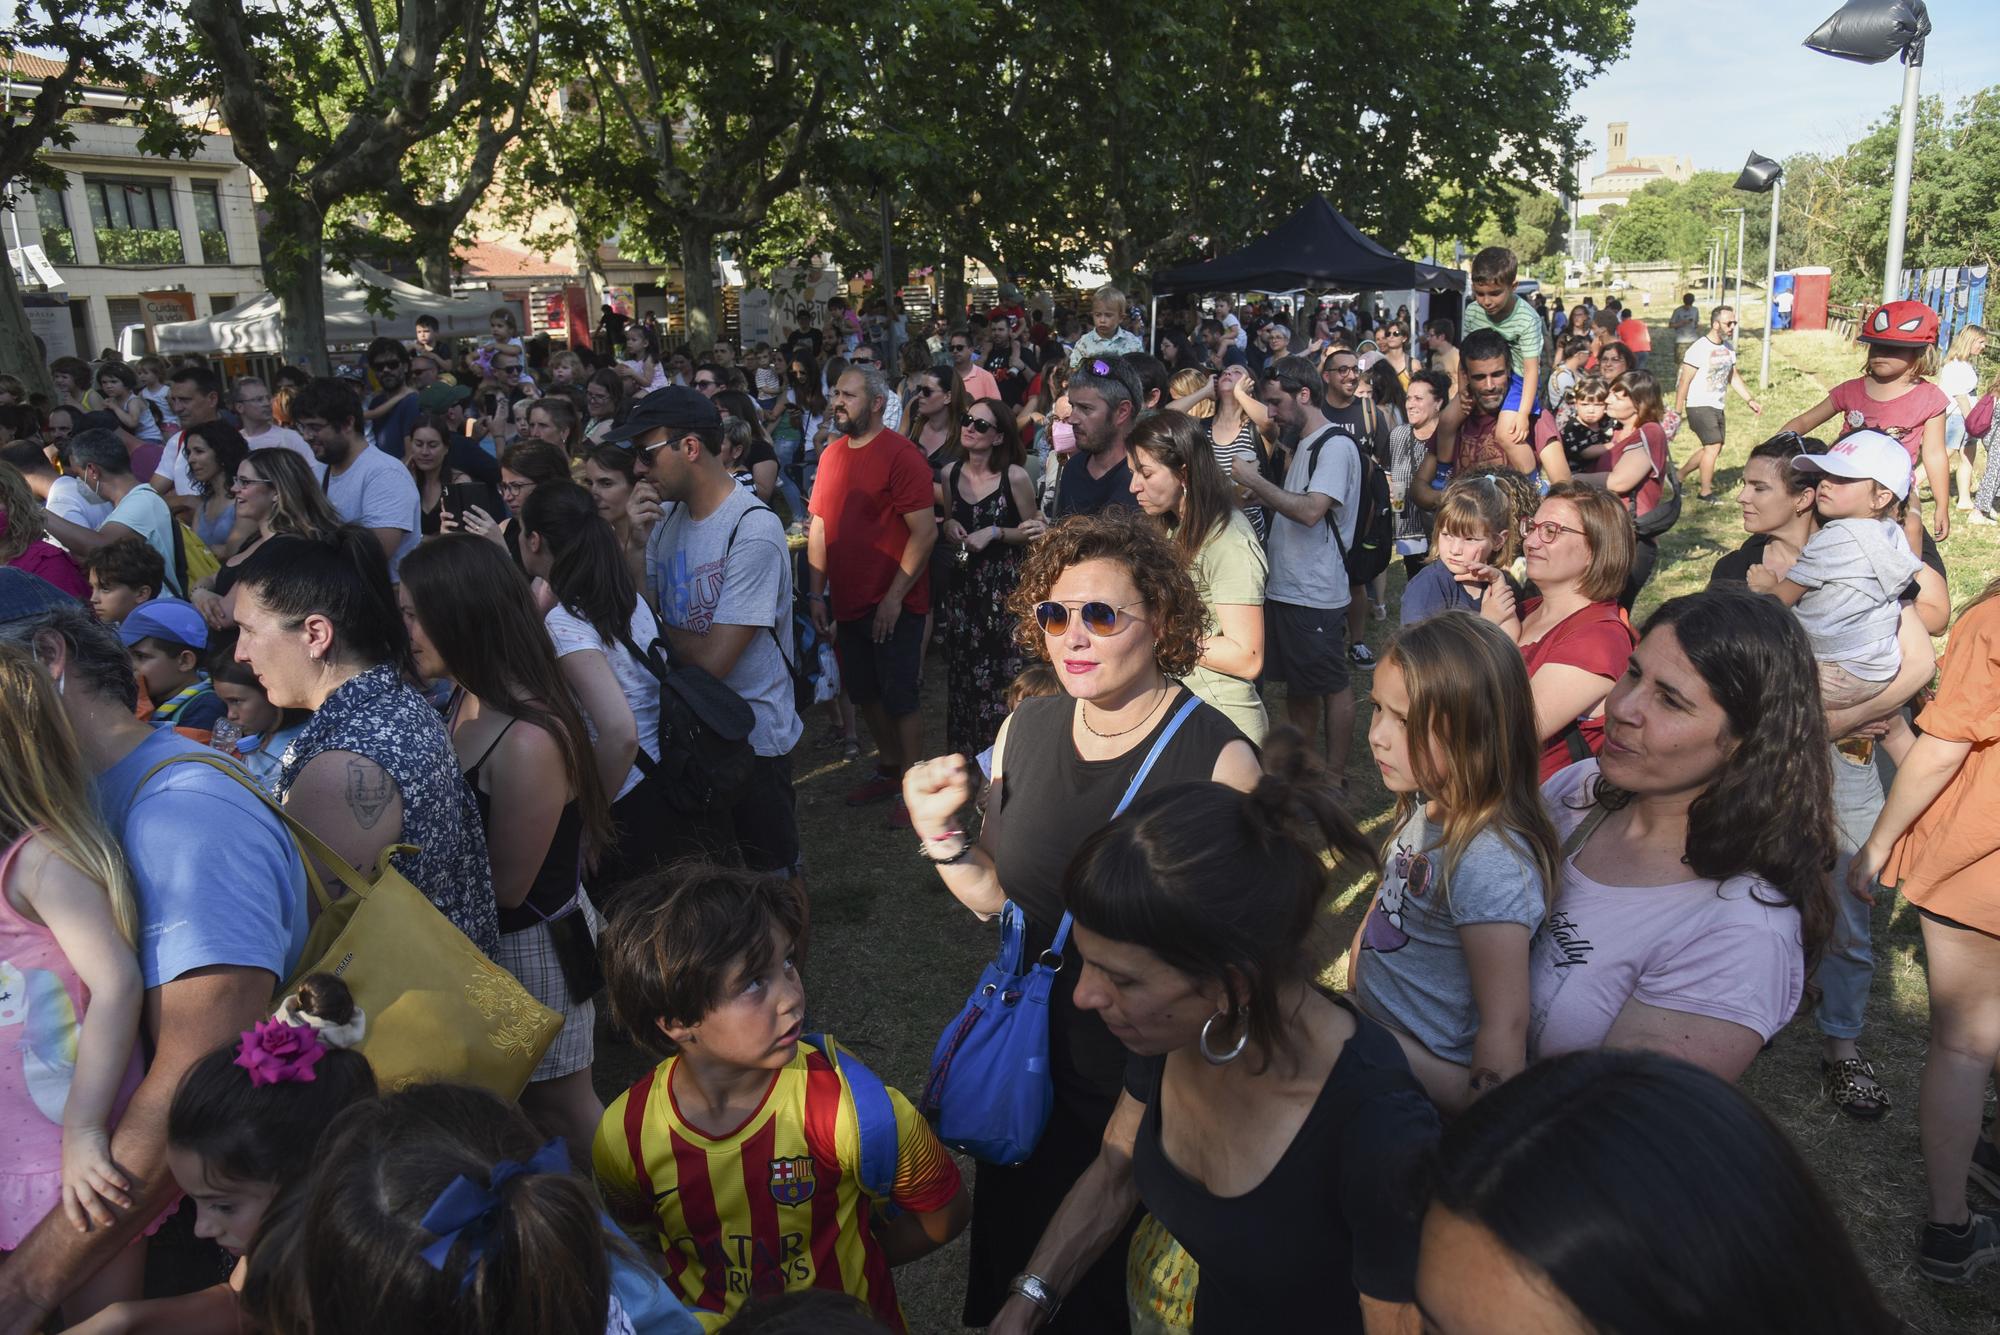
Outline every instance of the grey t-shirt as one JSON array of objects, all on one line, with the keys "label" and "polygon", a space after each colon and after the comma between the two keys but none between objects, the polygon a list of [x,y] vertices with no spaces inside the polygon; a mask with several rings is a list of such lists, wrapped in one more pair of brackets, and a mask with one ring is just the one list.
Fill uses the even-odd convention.
[{"label": "grey t-shirt", "polygon": [[1837,664],[1861,680],[1887,682],[1901,668],[1898,638],[1901,593],[1922,565],[1898,525],[1886,519],[1853,519],[1828,520],[1804,547],[1785,578],[1807,590],[1793,609],[1810,638],[1816,658]]},{"label": "grey t-shirt", "polygon": [[[1283,488],[1289,493],[1321,493],[1334,501],[1324,519],[1308,528],[1274,510],[1270,513],[1268,544],[1270,571],[1265,593],[1268,601],[1324,610],[1345,609],[1350,603],[1350,589],[1341,550],[1352,550],[1360,485],[1360,460],[1357,446],[1340,428],[1329,426],[1315,466],[1312,447],[1315,435],[1302,438],[1292,453]],[[1331,524],[1340,525],[1340,545],[1335,544]]]},{"label": "grey t-shirt", "polygon": [[[774,512],[739,487],[708,517],[695,521],[684,505],[675,503],[650,535],[646,547],[646,585],[663,620],[669,626],[704,634],[716,624],[755,627],[755,633],[725,680],[727,685],[751,705],[755,719],[750,740],[757,755],[774,757],[790,754],[802,731],[785,654],[791,653],[792,567],[783,527]],[[771,630],[785,641],[783,654]]]},{"label": "grey t-shirt", "polygon": [[390,559],[390,580],[399,579],[400,563],[421,541],[421,497],[413,477],[401,462],[370,446],[356,449],[344,471],[336,474],[323,466],[321,475],[327,498],[344,521],[372,529],[390,528],[403,530],[404,536]]},{"label": "grey t-shirt", "polygon": [[1375,1019],[1409,1034],[1435,1055],[1462,1065],[1469,1064],[1480,1020],[1458,931],[1461,927],[1489,923],[1519,923],[1532,933],[1543,919],[1548,894],[1533,863],[1513,841],[1490,829],[1476,834],[1446,885],[1440,883],[1444,852],[1442,827],[1426,819],[1421,805],[1406,820],[1389,847],[1380,892],[1365,921],[1356,970],[1356,999]]}]

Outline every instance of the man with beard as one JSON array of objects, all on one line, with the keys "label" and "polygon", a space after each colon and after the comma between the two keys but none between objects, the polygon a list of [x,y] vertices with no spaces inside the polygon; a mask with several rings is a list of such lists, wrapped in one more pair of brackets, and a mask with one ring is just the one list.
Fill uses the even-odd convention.
[{"label": "man with beard", "polygon": [[414,479],[405,466],[382,450],[370,448],[362,435],[362,415],[358,398],[351,386],[337,379],[319,378],[297,393],[291,406],[295,427],[323,466],[318,475],[330,503],[344,521],[366,527],[375,535],[389,561],[391,581],[398,579],[401,559],[420,542],[421,497]]},{"label": "man with beard", "polygon": [[1490,467],[1506,468],[1530,477],[1537,471],[1537,445],[1533,440],[1510,444],[1498,432],[1499,415],[1517,379],[1510,371],[1510,353],[1505,339],[1497,330],[1485,329],[1469,334],[1458,353],[1464,388],[1458,401],[1445,413],[1435,445],[1440,465],[1450,465],[1454,474]]},{"label": "man with beard", "polygon": [[1233,365],[1247,365],[1247,358],[1245,353],[1228,334],[1220,320],[1211,317],[1201,320],[1198,327],[1198,334],[1208,355],[1209,368],[1218,374]]},{"label": "man with beard", "polygon": [[1055,518],[1076,514],[1095,514],[1110,506],[1136,507],[1125,443],[1146,396],[1136,373],[1120,357],[1093,357],[1082,362],[1070,375],[1067,392],[1078,454],[1065,465],[1057,484]]},{"label": "man with beard", "polygon": [[922,451],[908,439],[882,425],[882,412],[893,391],[877,366],[845,372],[833,388],[828,410],[833,429],[842,433],[822,450],[811,498],[808,549],[810,611],[816,628],[835,639],[843,683],[880,751],[876,774],[846,794],[847,805],[860,806],[895,797],[889,825],[907,825],[909,819],[900,797],[903,771],[922,757],[922,721],[918,691],[922,647],[931,601],[927,565],[937,537],[932,474]]},{"label": "man with beard", "polygon": [[[1390,427],[1384,415],[1371,400],[1356,395],[1362,380],[1358,357],[1350,348],[1333,349],[1326,362],[1329,374],[1325,384],[1324,416],[1379,461],[1386,470],[1390,464],[1389,441]],[[1350,656],[1357,667],[1372,668],[1375,658],[1365,641],[1369,608],[1369,590],[1363,585],[1352,586],[1347,616],[1347,634]],[[1378,578],[1377,595],[1381,592]]]},{"label": "man with beard", "polygon": [[399,339],[379,337],[370,342],[366,360],[380,387],[379,392],[367,402],[363,416],[365,429],[372,444],[398,462],[403,460],[405,439],[420,415],[417,389],[404,381],[409,357]]},{"label": "man with beard", "polygon": [[998,382],[991,372],[978,364],[974,356],[976,344],[969,326],[962,326],[952,332],[948,346],[951,366],[964,386],[968,401],[983,398],[1001,398]]},{"label": "man with beard", "polygon": [[1345,636],[1345,612],[1351,597],[1345,558],[1355,539],[1362,475],[1361,447],[1324,414],[1324,384],[1308,359],[1290,355],[1272,364],[1259,393],[1291,455],[1282,488],[1266,480],[1251,461],[1238,459],[1231,468],[1233,480],[1246,489],[1269,516],[1269,576],[1266,588],[1266,679],[1287,684],[1287,718],[1314,745],[1323,745],[1330,781],[1343,789],[1355,710]]}]

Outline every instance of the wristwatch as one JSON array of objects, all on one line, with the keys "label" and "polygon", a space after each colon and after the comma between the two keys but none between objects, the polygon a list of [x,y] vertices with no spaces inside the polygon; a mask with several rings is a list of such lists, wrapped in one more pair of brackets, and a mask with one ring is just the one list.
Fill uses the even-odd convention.
[{"label": "wristwatch", "polygon": [[1009,1286],[1010,1293],[1024,1297],[1043,1313],[1045,1320],[1053,1321],[1063,1303],[1043,1278],[1031,1272],[1024,1272],[1013,1279]]}]

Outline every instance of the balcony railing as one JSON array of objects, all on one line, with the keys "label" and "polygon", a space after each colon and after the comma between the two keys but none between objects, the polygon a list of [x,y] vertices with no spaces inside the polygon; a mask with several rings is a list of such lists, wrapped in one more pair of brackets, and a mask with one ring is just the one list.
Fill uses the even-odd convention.
[{"label": "balcony railing", "polygon": [[187,262],[183,239],[178,230],[120,229],[97,227],[95,231],[100,263],[106,265],[176,264]]}]

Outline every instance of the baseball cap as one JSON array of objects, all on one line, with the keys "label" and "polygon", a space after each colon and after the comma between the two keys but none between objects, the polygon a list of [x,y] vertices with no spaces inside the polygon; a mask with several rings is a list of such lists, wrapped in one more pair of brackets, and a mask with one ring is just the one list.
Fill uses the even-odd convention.
[{"label": "baseball cap", "polygon": [[119,639],[128,648],[140,639],[149,637],[199,650],[206,649],[208,637],[207,624],[199,611],[186,601],[162,596],[144,603],[127,615],[119,627]]},{"label": "baseball cap", "polygon": [[421,411],[428,414],[441,414],[454,404],[468,401],[473,395],[471,387],[440,381],[425,388],[418,393],[418,404]]},{"label": "baseball cap", "polygon": [[658,429],[689,430],[707,427],[720,430],[722,424],[720,412],[709,398],[698,390],[681,386],[670,386],[648,393],[634,404],[624,424],[605,434],[602,442],[608,444],[634,439]]},{"label": "baseball cap", "polygon": [[41,577],[13,567],[0,567],[0,623],[25,620],[57,607],[81,607],[81,602]]},{"label": "baseball cap", "polygon": [[1906,499],[1910,488],[1912,469],[1909,454],[1901,444],[1880,431],[1864,430],[1851,433],[1818,454],[1801,454],[1793,458],[1792,467],[1798,471],[1819,472],[1832,477],[1854,480],[1871,480],[1890,490],[1899,499]]}]

